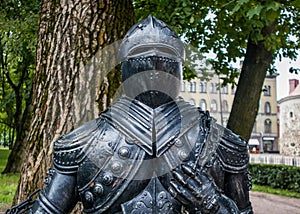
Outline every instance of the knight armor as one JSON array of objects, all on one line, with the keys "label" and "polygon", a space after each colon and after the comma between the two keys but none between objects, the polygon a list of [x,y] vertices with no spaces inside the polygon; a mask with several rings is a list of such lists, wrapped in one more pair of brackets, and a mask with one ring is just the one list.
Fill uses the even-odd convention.
[{"label": "knight armor", "polygon": [[106,110],[100,114],[99,118],[89,122],[68,134],[61,136],[54,144],[54,160],[53,169],[49,170],[45,188],[40,192],[33,206],[29,209],[28,213],[52,213],[57,214],[70,212],[79,200],[83,203],[84,213],[225,213],[252,213],[252,208],[249,199],[249,191],[251,187],[251,177],[248,171],[248,163],[249,159],[247,142],[229,130],[218,125],[208,112],[194,107],[178,96],[184,55],[184,45],[172,29],[163,22],[150,15],[150,16],[133,26],[129,31],[122,42],[118,56],[122,64],[122,76],[124,91],[124,95]]}]

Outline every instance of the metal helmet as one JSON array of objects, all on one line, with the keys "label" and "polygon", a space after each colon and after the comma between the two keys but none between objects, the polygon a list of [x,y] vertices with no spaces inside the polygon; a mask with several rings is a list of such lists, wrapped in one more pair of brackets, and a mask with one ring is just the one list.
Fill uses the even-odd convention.
[{"label": "metal helmet", "polygon": [[171,101],[177,97],[179,92],[182,69],[182,62],[185,52],[183,43],[172,29],[162,21],[150,15],[147,18],[134,25],[127,33],[121,44],[118,57],[122,64],[122,77],[124,92],[129,97],[140,101],[153,108],[157,107],[163,104]]}]

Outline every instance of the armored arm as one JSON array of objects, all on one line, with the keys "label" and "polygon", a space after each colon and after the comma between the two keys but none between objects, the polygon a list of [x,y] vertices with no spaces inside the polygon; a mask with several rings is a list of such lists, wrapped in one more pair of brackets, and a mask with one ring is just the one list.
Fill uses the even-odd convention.
[{"label": "armored arm", "polygon": [[79,137],[82,132],[81,130],[75,130],[69,134],[61,136],[55,143],[54,146],[53,162],[54,168],[48,170],[48,175],[45,179],[46,186],[40,193],[38,197],[31,210],[32,213],[36,213],[59,214],[66,213],[70,212],[79,200],[77,189],[77,178],[78,160],[84,142],[80,141],[78,137]]},{"label": "armored arm", "polygon": [[249,198],[249,192],[251,189],[251,178],[250,174],[248,170],[249,157],[248,150],[248,143],[239,136],[235,134],[231,131],[227,129],[225,129],[218,147],[216,157],[216,164],[213,170],[221,172],[223,179],[222,189],[225,195],[234,201],[239,209],[241,213],[252,213],[252,207]]},{"label": "armored arm", "polygon": [[49,175],[46,179],[48,183],[46,187],[41,191],[37,199],[32,208],[30,213],[39,213],[56,214],[67,213],[74,207],[78,200],[78,196],[76,188],[76,178],[75,174],[68,175],[59,173],[53,169],[49,169]]}]

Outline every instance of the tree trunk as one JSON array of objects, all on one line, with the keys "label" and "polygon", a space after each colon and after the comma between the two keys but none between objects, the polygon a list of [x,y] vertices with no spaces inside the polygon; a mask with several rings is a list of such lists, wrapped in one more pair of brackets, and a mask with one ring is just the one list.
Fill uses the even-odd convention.
[{"label": "tree trunk", "polygon": [[[23,166],[17,191],[15,196],[14,203],[18,203],[26,198],[35,189],[43,187],[43,180],[47,170],[52,164],[53,143],[58,136],[69,132],[77,126],[98,116],[99,112],[98,108],[99,104],[94,101],[98,93],[97,101],[101,102],[101,110],[110,104],[112,92],[119,86],[120,82],[111,83],[109,77],[105,77],[105,86],[97,86],[101,71],[96,69],[99,58],[95,55],[100,49],[115,41],[122,38],[133,23],[133,9],[131,0],[93,0],[89,1],[77,0],[62,1],[58,0],[42,0],[37,52],[37,63],[33,91],[33,115],[28,135],[25,140],[27,147],[26,161]],[[118,76],[116,69],[108,76]],[[99,93],[100,88],[106,88]]]},{"label": "tree trunk", "polygon": [[[273,59],[273,52],[266,48],[263,41],[256,43],[249,39],[240,77],[232,108],[227,127],[237,134],[241,136],[246,140],[249,140],[258,111],[260,98],[265,77],[268,69]],[[271,34],[275,28],[275,24],[274,23],[269,26],[263,29],[263,35],[267,36]]]},{"label": "tree trunk", "polygon": [[[22,165],[24,161],[26,152],[26,145],[24,142],[28,129],[30,125],[31,112],[31,108],[32,90],[30,90],[30,92],[28,96],[25,101],[25,108],[22,113],[22,109],[20,108],[16,113],[15,119],[16,139],[11,150],[6,166],[2,174],[11,173],[20,173]],[[21,102],[21,106],[22,104],[22,98],[16,102]]]}]

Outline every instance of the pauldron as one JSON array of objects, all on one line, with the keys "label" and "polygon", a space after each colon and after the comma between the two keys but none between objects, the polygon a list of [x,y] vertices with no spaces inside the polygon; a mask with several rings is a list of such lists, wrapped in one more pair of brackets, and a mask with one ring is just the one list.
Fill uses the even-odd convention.
[{"label": "pauldron", "polygon": [[220,162],[221,166],[225,171],[233,173],[239,173],[247,171],[249,159],[248,149],[248,145],[246,141],[245,141],[239,136],[235,134],[231,131],[228,129],[224,129],[223,134],[220,140],[217,151],[216,156],[218,161]]}]

